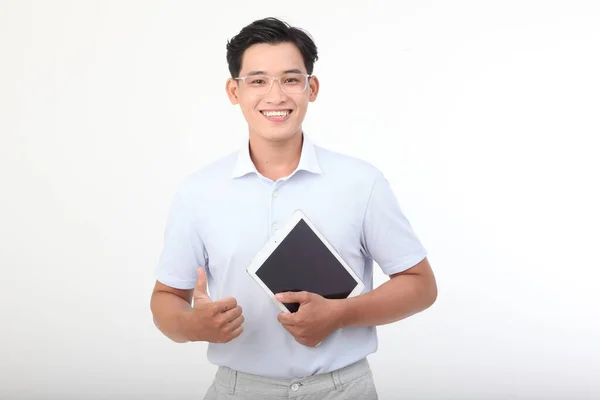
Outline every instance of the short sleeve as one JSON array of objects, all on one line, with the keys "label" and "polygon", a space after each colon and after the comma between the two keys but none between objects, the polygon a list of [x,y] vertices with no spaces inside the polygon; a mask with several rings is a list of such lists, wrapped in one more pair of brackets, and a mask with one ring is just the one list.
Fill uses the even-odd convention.
[{"label": "short sleeve", "polygon": [[387,179],[379,172],[373,184],[365,212],[363,224],[363,245],[367,255],[375,261],[386,275],[390,275],[404,271],[412,267],[424,259],[427,255],[426,250],[416,235],[407,218],[403,213]]},{"label": "short sleeve", "polygon": [[195,286],[197,275],[197,268],[206,266],[206,257],[205,248],[198,232],[196,213],[193,200],[187,192],[181,187],[177,191],[171,205],[164,234],[164,242],[156,272],[156,279],[167,286],[179,289],[190,289]]}]

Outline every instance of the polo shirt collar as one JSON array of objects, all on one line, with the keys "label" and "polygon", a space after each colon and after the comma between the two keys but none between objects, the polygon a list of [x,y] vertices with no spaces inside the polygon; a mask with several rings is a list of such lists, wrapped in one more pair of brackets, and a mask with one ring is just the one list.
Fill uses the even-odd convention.
[{"label": "polo shirt collar", "polygon": [[[299,164],[295,171],[303,170],[317,174],[321,174],[322,172],[318,160],[315,147],[305,134],[303,134],[303,142]],[[255,173],[260,175],[250,157],[249,142],[247,142],[245,146],[239,151],[236,163],[232,172],[232,178],[238,178],[250,173]]]}]

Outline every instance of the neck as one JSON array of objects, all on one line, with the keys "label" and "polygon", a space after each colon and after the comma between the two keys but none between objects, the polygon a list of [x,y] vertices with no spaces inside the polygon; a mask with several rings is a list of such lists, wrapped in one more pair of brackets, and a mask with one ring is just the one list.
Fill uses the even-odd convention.
[{"label": "neck", "polygon": [[274,142],[266,140],[256,135],[250,134],[249,140],[250,148],[250,156],[258,172],[264,176],[274,181],[283,177],[289,176],[297,167],[299,163],[302,149],[303,139],[303,133],[299,132],[287,140]]}]

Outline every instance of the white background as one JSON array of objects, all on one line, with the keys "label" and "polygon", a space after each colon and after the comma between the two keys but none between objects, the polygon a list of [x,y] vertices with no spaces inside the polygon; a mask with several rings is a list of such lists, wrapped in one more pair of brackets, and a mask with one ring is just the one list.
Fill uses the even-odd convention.
[{"label": "white background", "polygon": [[599,237],[600,33],[600,6],[595,1],[337,1],[224,1],[210,4],[199,1],[0,1],[0,399],[200,399],[216,371],[205,359],[205,344],[173,344],[152,325],[149,302],[167,212],[175,186],[187,174],[240,146],[247,134],[241,111],[228,103],[224,88],[227,73],[225,41],[254,19],[275,15],[310,31],[322,56],[314,69],[323,84],[319,99],[310,106],[304,129],[317,144],[370,161],[384,171],[428,252],[439,283],[439,301],[424,313],[380,329],[380,351],[370,358],[381,399],[600,399]]}]

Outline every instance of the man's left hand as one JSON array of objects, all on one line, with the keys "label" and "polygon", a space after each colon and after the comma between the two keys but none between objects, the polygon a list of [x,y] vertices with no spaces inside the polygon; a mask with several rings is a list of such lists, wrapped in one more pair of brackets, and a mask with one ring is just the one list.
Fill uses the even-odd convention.
[{"label": "man's left hand", "polygon": [[292,334],[297,342],[310,347],[316,347],[334,331],[341,327],[340,319],[341,313],[341,300],[331,300],[310,292],[303,291],[301,292],[290,292],[280,293],[276,295],[276,299],[284,303],[300,303],[298,311],[294,313],[289,313],[283,312],[279,314],[278,320],[288,332]]}]

